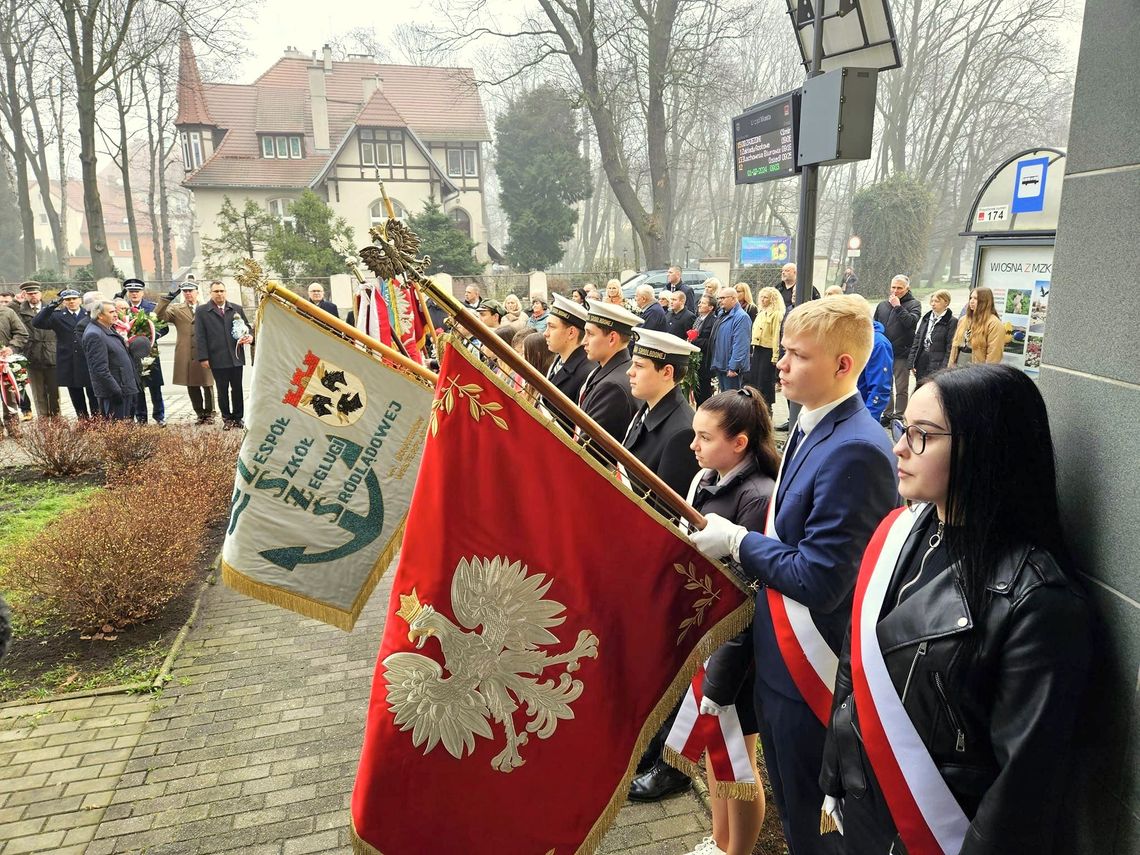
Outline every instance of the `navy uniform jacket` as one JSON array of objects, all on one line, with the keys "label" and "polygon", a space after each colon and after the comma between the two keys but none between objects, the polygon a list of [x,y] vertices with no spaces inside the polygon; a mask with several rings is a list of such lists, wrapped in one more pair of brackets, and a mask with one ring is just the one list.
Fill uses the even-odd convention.
[{"label": "navy uniform jacket", "polygon": [[209,300],[195,311],[194,326],[197,345],[196,354],[199,361],[209,360],[211,370],[216,368],[223,369],[244,366],[244,347],[239,348],[232,334],[234,317],[241,317],[252,330],[241,306],[227,301],[224,305],[224,317],[218,316],[214,302]]},{"label": "navy uniform jacket", "polygon": [[97,398],[115,401],[137,394],[139,390],[134,363],[122,338],[118,333],[95,322],[90,322],[83,332],[82,343],[91,375],[91,382]]},{"label": "navy uniform jacket", "polygon": [[[582,386],[595,365],[587,359],[584,347],[579,346],[564,363],[557,357],[547,374],[548,380],[573,402],[578,401]],[[550,409],[560,423],[569,430],[571,426],[570,420],[564,416],[552,402],[543,399],[543,404]]]},{"label": "navy uniform jacket", "polygon": [[680,387],[676,387],[650,410],[647,403],[642,403],[629,427],[623,445],[676,492],[683,496],[700,468],[690,447],[694,437],[692,426],[694,412]]},{"label": "navy uniform jacket", "polygon": [[630,382],[627,373],[631,360],[628,349],[620,348],[604,366],[598,366],[587,378],[581,390],[580,408],[613,437],[618,441],[622,440],[633,417],[637,403],[630,391]]},{"label": "navy uniform jacket", "polygon": [[78,325],[87,314],[81,309],[74,315],[62,308],[51,307],[45,304],[32,320],[32,325],[38,329],[51,330],[56,333],[56,365],[58,384],[63,387],[79,388],[89,385],[90,380],[81,340],[82,329]]},{"label": "navy uniform jacket", "polygon": [[[805,437],[792,460],[787,463],[776,498],[775,528],[780,540],[752,532],[745,536],[739,549],[742,569],[748,576],[804,605],[829,646],[839,655],[851,614],[854,589],[862,554],[881,519],[898,504],[895,460],[884,430],[869,413],[857,393],[837,406]],[[757,595],[753,632],[757,676],[769,689],[794,699],[802,698],[780,655],[765,591]]]}]

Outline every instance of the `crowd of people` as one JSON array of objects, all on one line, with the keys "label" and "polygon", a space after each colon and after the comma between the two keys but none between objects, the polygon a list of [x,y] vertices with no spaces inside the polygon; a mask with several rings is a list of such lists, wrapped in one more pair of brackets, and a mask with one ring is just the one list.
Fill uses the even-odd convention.
[{"label": "crowd of people", "polygon": [[[987,855],[1049,852],[1065,792],[1067,761],[1092,654],[1090,611],[1063,537],[1049,424],[1044,403],[1032,379],[1000,362],[1002,331],[989,289],[976,288],[961,319],[952,317],[949,293],[937,291],[924,315],[904,276],[891,281],[889,296],[874,309],[859,294],[817,294],[796,306],[796,266],[783,267],[780,287],[727,286],[710,279],[698,295],[673,267],[662,295],[640,286],[628,304],[617,281],[531,302],[485,299],[469,285],[463,303],[557,388],[537,400],[572,434],[584,414],[706,517],[702,530],[682,530],[706,557],[732,561],[757,589],[752,628],[715,652],[706,664],[698,715],[731,718],[750,759],[758,742],[791,855],[875,854],[935,851]],[[66,290],[44,305],[36,283],[24,283],[20,312],[0,306],[0,359],[26,359],[33,401],[44,415],[65,385],[79,414],[147,420],[143,389],[151,390],[152,415],[162,423],[161,373],[153,374],[159,329],[142,335],[139,320],[176,325],[175,383],[189,387],[200,422],[213,420],[213,384],[226,427],[242,426],[241,372],[252,337],[242,307],[227,301],[224,283],[210,282],[208,303],[199,306],[197,282],[182,283],[148,307],[137,279],[116,299]],[[762,788],[737,799],[721,790],[710,762],[713,829],[690,855],[746,855],[755,845],[765,812]],[[675,709],[640,759],[628,797],[651,802],[690,787],[689,777],[670,762],[666,744],[679,720]],[[777,383],[790,406],[790,432],[780,454],[771,413]],[[319,305],[324,296],[318,285],[308,296]]]},{"label": "crowd of people", "polygon": [[198,424],[213,424],[216,419],[214,385],[224,430],[244,427],[242,368],[248,361],[248,345],[253,342],[250,326],[241,305],[228,301],[226,287],[220,280],[209,283],[209,303],[199,304],[199,285],[191,276],[154,301],[145,299],[145,282],[128,277],[114,296],[65,288],[53,299],[44,303],[41,284],[25,281],[16,292],[0,285],[0,386],[5,434],[18,437],[22,420],[60,416],[60,388],[66,389],[78,419],[129,419],[166,425],[163,374],[158,344],[172,324],[178,333],[173,362],[173,383],[187,388]]},{"label": "crowd of people", "polygon": [[[706,517],[706,527],[688,536],[708,558],[732,560],[758,588],[752,629],[717,651],[705,666],[699,715],[731,716],[751,758],[758,739],[789,851],[795,855],[927,852],[1049,853],[1067,773],[1066,763],[1091,657],[1090,612],[1063,540],[1047,413],[1033,381],[1012,367],[981,364],[1000,360],[992,294],[979,287],[960,320],[952,316],[947,292],[935,292],[924,315],[904,276],[895,278],[887,298],[874,308],[859,294],[832,294],[795,306],[795,265],[786,266],[777,289],[707,283],[699,296],[683,285],[675,268],[660,300],[640,288],[628,304],[617,287],[577,289],[525,314],[471,291],[465,297],[486,324],[515,345],[563,394]],[[751,853],[765,814],[762,790],[741,798],[719,797],[713,764],[707,763],[714,827],[692,855]],[[690,787],[687,775],[670,763],[664,745],[678,721],[675,710],[640,759],[628,796],[653,801]],[[782,456],[776,449],[770,408],[777,382],[796,413]],[[871,399],[882,408],[875,414],[863,392],[867,369],[878,375]],[[558,400],[543,403],[571,431],[573,424]],[[689,370],[700,380],[692,397],[680,387]],[[542,339],[529,320],[546,315]]]}]

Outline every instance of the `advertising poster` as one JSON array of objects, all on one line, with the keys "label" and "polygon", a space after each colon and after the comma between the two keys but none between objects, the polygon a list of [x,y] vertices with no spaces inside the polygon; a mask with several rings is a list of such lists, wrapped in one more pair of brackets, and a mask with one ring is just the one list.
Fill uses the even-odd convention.
[{"label": "advertising poster", "polygon": [[995,304],[1006,330],[1003,361],[1036,377],[1040,369],[1054,250],[1051,245],[1039,246],[1008,245],[979,247],[981,256],[976,285],[992,288]]},{"label": "advertising poster", "polygon": [[783,264],[794,259],[792,252],[792,238],[785,236],[741,236],[740,241],[740,265],[745,266],[759,264]]}]

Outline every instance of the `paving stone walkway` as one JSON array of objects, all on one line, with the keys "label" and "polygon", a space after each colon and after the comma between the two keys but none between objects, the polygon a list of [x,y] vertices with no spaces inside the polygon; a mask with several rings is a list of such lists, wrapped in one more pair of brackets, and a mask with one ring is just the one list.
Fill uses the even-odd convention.
[{"label": "paving stone walkway", "polygon": [[[177,660],[170,684],[159,696],[110,695],[0,709],[0,855],[23,853],[188,855],[237,851],[244,855],[351,852],[347,825],[350,796],[363,733],[365,712],[392,574],[388,573],[351,634],[241,596],[220,585],[207,589],[198,617]],[[676,855],[689,851],[708,831],[708,815],[691,792],[654,805],[626,805],[599,851],[613,855]]]}]

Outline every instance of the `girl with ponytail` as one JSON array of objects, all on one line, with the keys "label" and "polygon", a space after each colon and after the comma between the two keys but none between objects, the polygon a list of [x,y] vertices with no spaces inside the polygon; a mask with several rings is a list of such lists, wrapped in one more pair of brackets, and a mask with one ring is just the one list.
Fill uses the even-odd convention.
[{"label": "girl with ponytail", "polygon": [[[739,390],[722,392],[706,400],[695,413],[693,424],[694,438],[691,447],[701,468],[690,486],[688,501],[702,513],[716,513],[751,530],[762,531],[779,466],[779,456],[775,448],[767,402],[755,387],[747,386]],[[701,688],[700,719],[716,715],[726,743],[736,734],[742,736],[755,784],[744,785],[717,779],[711,756],[706,762],[713,822],[712,836],[702,841],[690,855],[747,855],[752,852],[763,824],[765,805],[755,761],[758,726],[753,697],[754,674],[751,629],[719,648],[706,663]],[[676,724],[664,752],[666,758],[691,771],[691,762],[669,747],[681,744]],[[690,739],[685,753],[693,751]],[[685,716],[678,715],[680,726]]]}]

